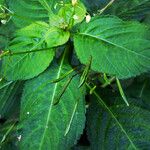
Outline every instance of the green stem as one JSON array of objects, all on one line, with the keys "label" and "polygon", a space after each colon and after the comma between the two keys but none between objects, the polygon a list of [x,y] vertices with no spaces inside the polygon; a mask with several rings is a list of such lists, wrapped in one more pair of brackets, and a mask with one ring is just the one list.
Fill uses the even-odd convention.
[{"label": "green stem", "polygon": [[116,78],[114,77],[111,78],[106,81],[108,82],[106,82],[100,86],[103,88],[104,88],[111,84]]},{"label": "green stem", "polygon": [[43,51],[47,51],[53,49],[51,48],[45,48],[41,49],[37,49],[28,51],[17,52],[13,52],[10,50],[9,50],[5,52],[0,55],[0,58],[5,56],[12,55],[17,55],[30,53]]},{"label": "green stem", "polygon": [[113,4],[115,0],[111,0],[105,7],[98,11],[98,15],[100,15],[109,7]]},{"label": "green stem", "polygon": [[7,55],[10,54],[10,51],[5,51],[0,54],[0,58],[2,58],[2,57]]},{"label": "green stem", "polygon": [[15,126],[16,122],[14,123],[13,123],[4,135],[1,141],[1,145],[6,139],[6,138],[13,128]]}]

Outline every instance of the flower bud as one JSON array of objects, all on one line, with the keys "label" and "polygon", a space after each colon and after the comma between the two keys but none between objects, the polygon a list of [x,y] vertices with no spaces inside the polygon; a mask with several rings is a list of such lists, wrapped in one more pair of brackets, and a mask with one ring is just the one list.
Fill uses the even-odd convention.
[{"label": "flower bud", "polygon": [[92,16],[88,15],[86,17],[86,23],[89,23],[91,19],[91,17]]},{"label": "flower bud", "polygon": [[77,0],[72,0],[72,4],[74,7],[77,3]]},{"label": "flower bud", "polygon": [[80,18],[76,15],[74,15],[73,18],[74,20],[78,20]]},{"label": "flower bud", "polygon": [[7,20],[1,20],[1,23],[5,25],[7,22]]}]

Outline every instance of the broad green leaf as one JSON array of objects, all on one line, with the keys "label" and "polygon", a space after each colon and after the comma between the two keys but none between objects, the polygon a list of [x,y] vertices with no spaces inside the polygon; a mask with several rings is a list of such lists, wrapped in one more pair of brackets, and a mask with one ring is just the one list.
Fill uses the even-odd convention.
[{"label": "broad green leaf", "polygon": [[0,0],[0,5],[4,4],[4,0]]},{"label": "broad green leaf", "polygon": [[17,36],[29,37],[34,39],[35,40],[39,42],[39,44],[43,42],[46,42],[46,46],[49,47],[47,48],[54,47],[62,45],[68,41],[70,34],[68,31],[65,31],[56,27],[52,27],[46,23],[44,22],[36,22],[32,24],[17,31]]},{"label": "broad green leaf", "polygon": [[79,31],[74,36],[74,44],[77,55],[82,64],[86,64],[92,55],[92,63],[91,68],[95,71],[106,73],[110,75],[114,75],[119,78],[127,78],[135,76],[147,71],[150,69],[150,43],[147,37],[147,35],[149,32],[147,27],[137,22],[125,22],[115,17],[111,17],[94,17],[90,23],[85,23],[81,24]]},{"label": "broad green leaf", "polygon": [[22,27],[30,24],[35,21],[48,21],[48,14],[50,10],[50,4],[54,2],[56,0],[47,1],[49,0],[33,0],[35,1],[27,0],[12,0],[8,2],[10,3],[9,4],[10,10],[14,12],[14,14],[13,18],[12,18],[14,22],[17,27]]},{"label": "broad green leaf", "polygon": [[136,19],[138,20],[144,17],[146,16],[144,15],[150,14],[150,1],[148,0],[116,0],[112,6],[109,11],[110,13],[118,16],[125,19]]},{"label": "broad green leaf", "polygon": [[91,150],[89,146],[81,146],[79,145],[78,147],[78,145],[74,147],[70,150]]},{"label": "broad green leaf", "polygon": [[17,37],[11,42],[9,47],[7,49],[11,51],[12,55],[4,57],[2,66],[3,72],[3,76],[7,78],[8,80],[12,80],[27,79],[32,78],[36,76],[42,72],[48,67],[54,56],[54,49],[51,48],[54,47],[64,44],[68,40],[69,36],[69,32],[65,32],[60,29],[53,27],[49,27],[49,25],[43,22],[37,22],[28,26],[17,31],[16,35]]},{"label": "broad green leaf", "polygon": [[[32,22],[37,21],[46,21],[50,20],[50,22],[57,22],[61,25],[58,26],[61,28],[66,24],[70,24],[71,21],[69,20],[73,20],[73,25],[80,22],[84,19],[86,11],[85,7],[84,6],[81,2],[78,1],[77,5],[74,7],[72,6],[71,1],[67,0],[62,1],[56,0],[50,0],[52,1],[46,0],[35,0],[34,3],[29,1],[30,0],[21,0],[23,1],[17,0],[11,0],[13,1],[9,2],[10,9],[14,12],[13,18],[12,18],[17,27],[20,27],[28,25]],[[57,14],[55,19],[51,16],[55,16],[55,14],[53,14],[53,12],[58,13],[58,17]],[[76,17],[76,19],[74,21],[73,18],[74,14]],[[59,14],[58,12],[59,10]]]},{"label": "broad green leaf", "polygon": [[150,23],[150,14],[149,14],[147,15],[146,15],[143,21],[145,24],[149,25]]},{"label": "broad green leaf", "polygon": [[0,28],[0,49],[3,49],[8,46],[8,42],[9,43],[11,38],[13,37],[13,33],[15,29],[15,27],[13,23],[11,22],[7,23],[6,25],[2,25],[1,23]]},{"label": "broad green leaf", "polygon": [[[139,20],[145,18],[145,15],[150,14],[150,1],[148,0],[115,0],[111,6],[107,8],[104,12],[104,14],[112,14],[120,17],[127,20],[132,19]],[[83,0],[84,3],[90,12],[93,13],[93,12],[96,13],[106,6],[110,1],[111,0]]]},{"label": "broad green leaf", "polygon": [[20,81],[19,83],[10,81],[9,82],[5,81],[1,81],[0,84],[0,118],[11,118],[9,117],[13,116],[18,113],[18,110],[20,105],[19,105],[20,103],[19,98],[22,88],[22,84]]},{"label": "broad green leaf", "polygon": [[43,73],[38,77],[31,80],[26,83],[22,99],[21,109],[20,124],[22,128],[22,136],[20,148],[23,150],[46,150],[48,149],[55,150],[59,149],[64,150],[69,149],[76,143],[82,132],[84,127],[85,119],[85,108],[84,97],[85,95],[83,89],[78,88],[79,81],[79,77],[75,76],[71,81],[67,88],[61,97],[59,103],[55,104],[62,90],[70,78],[70,76],[68,76],[62,80],[54,84],[52,81],[59,78],[64,74],[72,68],[64,62],[64,57],[59,64],[53,64],[48,70]]},{"label": "broad green leaf", "polygon": [[[125,91],[125,92],[127,96],[127,97],[135,99],[135,101],[137,101],[143,103],[145,107],[149,110],[150,110],[150,100],[149,102],[150,96],[150,79],[148,78],[140,79],[140,77],[136,79]],[[143,75],[142,77],[144,77]]]},{"label": "broad green leaf", "polygon": [[[122,130],[116,123],[116,122],[105,110],[100,108],[98,104],[93,101],[88,112],[88,128],[88,136],[91,143],[91,149],[94,150],[104,150],[102,149],[108,150],[113,149],[113,150],[117,149],[122,150],[138,150],[149,149],[150,145],[149,140],[150,142],[150,135],[149,128],[150,120],[149,118],[150,112],[146,110],[136,106],[132,105],[129,107],[125,105],[119,105],[110,107],[111,110],[115,115],[119,122],[122,126]],[[125,136],[123,129],[124,131],[125,129],[126,135]]]}]

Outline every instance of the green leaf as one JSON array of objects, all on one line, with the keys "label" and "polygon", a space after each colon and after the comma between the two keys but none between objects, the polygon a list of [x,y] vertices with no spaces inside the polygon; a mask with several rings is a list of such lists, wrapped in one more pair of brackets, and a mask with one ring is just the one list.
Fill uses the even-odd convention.
[{"label": "green leaf", "polygon": [[[84,19],[86,13],[86,9],[82,3],[78,1],[77,5],[73,7],[71,3],[71,1],[67,0],[62,1],[56,0],[50,0],[52,1],[44,0],[38,0],[34,1],[34,3],[28,0],[21,0],[23,1],[17,0],[11,0],[13,1],[9,2],[10,9],[14,12],[13,18],[12,19],[17,27],[22,27],[28,25],[32,22],[37,21],[46,21],[55,22],[55,21],[59,23],[61,28],[67,24],[67,26],[69,26],[70,22],[71,24],[70,26],[80,22]],[[54,14],[52,13],[54,12],[58,13],[59,17],[56,14],[56,18],[60,18],[59,19],[51,18]],[[73,17],[75,15],[77,19],[73,20]],[[59,14],[58,12],[59,10]]]},{"label": "green leaf", "polygon": [[150,1],[148,0],[125,0],[127,1],[123,0],[116,0],[112,6],[112,8],[110,8],[110,12],[113,12],[110,14],[114,13],[113,14],[125,19],[138,19],[138,20],[142,18],[143,17],[145,17],[145,15],[150,14]]},{"label": "green leaf", "polygon": [[119,78],[127,78],[135,76],[147,71],[150,69],[150,43],[148,39],[147,40],[147,35],[149,32],[147,27],[137,22],[125,22],[115,17],[111,17],[94,17],[90,23],[85,23],[81,24],[79,31],[74,37],[74,43],[76,52],[79,59],[81,63],[86,64],[92,55],[93,61],[91,67],[94,71],[102,72],[103,73],[107,73],[110,75],[114,75]]},{"label": "green leaf", "polygon": [[110,107],[110,109],[115,115],[119,122],[122,126],[125,131],[126,131],[127,135],[125,135],[123,130],[121,130],[121,129],[116,122],[105,110],[100,108],[97,104],[97,103],[93,102],[88,112],[88,134],[91,144],[91,149],[96,150],[101,150],[106,149],[104,150],[114,149],[125,150],[123,149],[129,150],[133,149],[137,150],[141,149],[149,149],[150,145],[149,140],[150,142],[150,137],[149,126],[150,122],[149,118],[150,112],[146,110],[136,106],[132,105],[129,107],[125,105],[119,105]]},{"label": "green leaf", "polygon": [[11,38],[13,37],[13,33],[15,29],[14,24],[11,22],[7,23],[9,24],[4,25],[0,25],[0,49],[3,49],[8,46],[8,42],[9,43]]},{"label": "green leaf", "polygon": [[[144,18],[148,14],[150,14],[150,1],[148,0],[115,0],[111,6],[104,11],[104,14],[109,14],[117,16],[126,20],[132,19],[136,20],[140,20]],[[110,1],[111,0],[83,0],[84,3],[90,12],[93,13],[93,12],[96,13],[106,6]]]},{"label": "green leaf", "polygon": [[89,146],[84,146],[76,145],[78,146],[74,146],[71,150],[91,150]]},{"label": "green leaf", "polygon": [[0,5],[4,4],[4,0],[0,0]]},{"label": "green leaf", "polygon": [[3,57],[3,63],[2,67],[3,71],[3,76],[10,80],[27,79],[32,78],[36,76],[45,70],[53,59],[54,55],[54,49],[51,48],[54,47],[64,44],[69,38],[69,32],[65,32],[60,29],[53,27],[49,27],[49,25],[43,22],[36,22],[26,27],[21,29],[16,33],[17,37],[11,42],[9,47],[8,48],[11,52],[12,55]]},{"label": "green leaf", "polygon": [[66,29],[71,29],[72,27],[73,26],[78,23],[82,22],[85,17],[86,13],[86,9],[84,5],[79,1],[77,1],[77,3],[73,6],[71,3],[71,1],[65,0],[65,2],[64,0],[60,6],[58,3],[57,7],[59,8],[57,14],[57,15],[53,13],[49,13],[49,22],[51,26],[55,26],[59,28]]},{"label": "green leaf", "polygon": [[[140,79],[140,77],[136,79],[125,91],[125,92],[127,96],[127,97],[135,99],[135,101],[139,102],[143,103],[144,107],[146,107],[149,111],[150,109],[150,100],[149,102],[150,96],[150,79],[148,78]],[[143,75],[142,77],[144,77]],[[138,101],[137,100],[138,98]]]},{"label": "green leaf", "polygon": [[84,95],[85,97],[84,91],[78,88],[79,81],[79,77],[77,76],[74,77],[61,97],[61,98],[58,104],[54,105],[58,97],[66,83],[70,78],[70,76],[68,76],[62,80],[56,83],[51,82],[61,77],[64,73],[72,68],[66,64],[63,57],[59,65],[58,64],[54,64],[45,72],[38,77],[31,80],[26,83],[22,99],[21,110],[21,116],[20,118],[22,130],[22,136],[20,148],[23,150],[40,150],[53,149],[57,150],[58,149],[65,150],[70,148],[76,143],[82,132],[84,127],[85,119],[85,110]]},{"label": "green leaf", "polygon": [[68,41],[70,34],[68,31],[65,31],[56,27],[52,27],[46,23],[44,22],[34,22],[36,23],[32,23],[32,24],[17,31],[17,36],[29,37],[34,39],[35,40],[39,42],[39,44],[44,43],[42,42],[46,42],[46,46],[49,48],[50,48],[62,45]]},{"label": "green leaf", "polygon": [[5,81],[1,81],[0,84],[0,118],[7,118],[11,117],[15,115],[15,113],[18,113],[19,105],[20,107],[20,102],[18,97],[20,96],[20,93],[22,89],[22,84],[20,81],[19,83],[10,81],[10,82]]},{"label": "green leaf", "polygon": [[62,17],[64,20],[64,22],[72,27],[74,25],[81,22],[85,17],[86,13],[86,9],[84,5],[83,5],[79,0],[75,6],[74,7],[71,3],[67,4],[64,4],[60,9],[58,13],[58,16]]},{"label": "green leaf", "polygon": [[22,27],[30,24],[35,21],[48,21],[49,17],[48,19],[48,14],[50,10],[50,4],[53,3],[54,0],[52,0],[48,2],[46,1],[48,0],[34,0],[34,2],[29,0],[12,0],[8,2],[10,3],[9,4],[10,10],[14,12],[13,21],[17,27]]}]

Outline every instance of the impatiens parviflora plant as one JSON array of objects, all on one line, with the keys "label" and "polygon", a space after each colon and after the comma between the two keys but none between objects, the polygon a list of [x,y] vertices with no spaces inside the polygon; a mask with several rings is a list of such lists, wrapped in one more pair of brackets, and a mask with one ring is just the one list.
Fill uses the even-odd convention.
[{"label": "impatiens parviflora plant", "polygon": [[[17,114],[20,120],[6,122],[0,133],[2,138],[0,147],[8,149],[11,140],[11,148],[19,147],[20,150],[67,150],[76,145],[85,127],[86,118],[85,116],[86,110],[89,106],[87,122],[88,135],[92,150],[110,149],[109,144],[114,145],[114,149],[141,149],[141,146],[148,148],[150,144],[146,144],[150,141],[150,134],[147,130],[150,120],[144,120],[149,112],[139,107],[130,105],[130,101],[126,97],[121,86],[120,79],[126,79],[135,77],[150,70],[150,54],[149,27],[136,21],[124,21],[116,16],[106,15],[102,15],[102,11],[94,16],[90,15],[82,2],[78,0],[55,1],[37,0],[31,3],[29,0],[11,0],[9,3],[9,9],[3,5],[3,14],[5,14],[5,8],[9,14],[9,19],[5,23],[1,20],[3,24],[9,23],[10,19],[17,28],[8,46],[4,49],[0,55],[2,60],[0,88],[1,92],[0,101],[3,104],[0,109],[1,118],[7,115],[11,116],[11,113],[8,114],[8,109],[12,111],[16,107],[18,108]],[[110,85],[115,80],[122,98],[120,98],[118,104],[110,107],[100,98],[96,91],[99,87],[104,88]],[[143,128],[139,132],[140,136],[144,134],[139,142],[136,131],[139,127]],[[91,95],[92,105],[85,100],[86,95]],[[133,120],[138,120],[140,116],[141,122],[134,125]],[[113,138],[117,138],[118,143],[116,147],[115,146]],[[124,116],[130,114],[127,123]],[[14,102],[19,99],[21,96],[21,104]],[[7,103],[14,106],[11,109],[8,107]],[[139,110],[143,112],[143,116],[138,114]],[[142,121],[145,125],[145,128],[140,126]],[[104,136],[105,133],[108,128],[108,135]],[[111,138],[111,129],[114,134]],[[133,128],[128,129],[127,124]],[[55,7],[55,12],[51,8]],[[40,14],[36,14],[39,10]],[[94,122],[91,125],[90,121]]]}]

